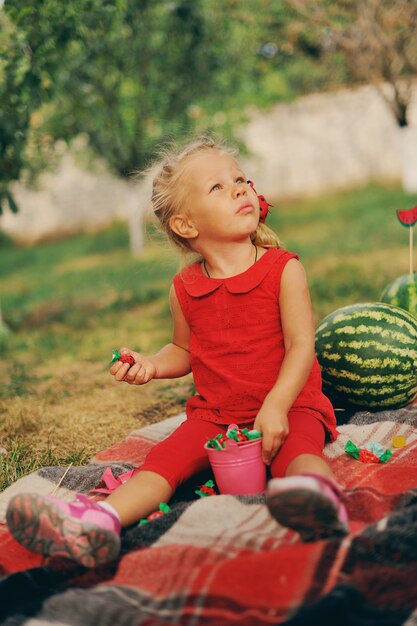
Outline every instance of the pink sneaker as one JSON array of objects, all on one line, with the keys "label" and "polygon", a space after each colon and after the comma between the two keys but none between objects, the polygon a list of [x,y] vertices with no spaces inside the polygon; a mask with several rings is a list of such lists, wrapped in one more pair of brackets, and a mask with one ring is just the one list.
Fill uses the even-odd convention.
[{"label": "pink sneaker", "polygon": [[45,555],[63,556],[71,559],[86,567],[94,567],[99,564],[116,559],[120,550],[120,521],[108,511],[81,494],[77,495],[77,502],[68,503],[54,497],[31,494],[21,494],[13,497],[8,506],[7,519],[9,530],[17,541],[28,550]]},{"label": "pink sneaker", "polygon": [[347,511],[343,503],[343,495],[341,490],[334,480],[314,473],[308,473],[300,475],[270,480],[268,484],[267,499],[267,506],[272,516],[282,525],[298,532],[304,542],[309,542],[336,536],[343,536],[349,532]]}]

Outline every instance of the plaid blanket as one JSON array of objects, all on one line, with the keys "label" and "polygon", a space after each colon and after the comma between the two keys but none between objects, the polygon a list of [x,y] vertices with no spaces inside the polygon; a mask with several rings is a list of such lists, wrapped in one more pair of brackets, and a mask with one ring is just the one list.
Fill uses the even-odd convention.
[{"label": "plaid blanket", "polygon": [[[90,571],[58,557],[47,560],[28,552],[14,541],[3,522],[7,503],[14,493],[33,491],[49,494],[59,482],[66,468],[54,467],[44,468],[18,481],[0,495],[0,624],[7,625],[161,626],[171,624],[186,626],[264,626],[274,624],[301,625],[363,625],[417,626],[417,404],[401,410],[377,413],[358,413],[340,428],[340,437],[324,451],[339,482],[345,487],[351,522],[351,534],[345,538],[302,544],[297,534],[281,527],[269,515],[263,496],[212,496],[199,499],[194,492],[208,476],[198,476],[178,491],[170,513],[146,525],[130,527],[123,532],[121,558],[116,562]],[[181,415],[133,432],[123,441],[98,454],[87,466],[70,468],[55,495],[71,500],[75,492],[88,493],[100,484],[104,470],[110,466],[115,477],[140,465],[149,449],[177,426],[185,416]],[[405,435],[406,446],[393,450],[393,458],[386,463],[364,464],[346,454],[344,448],[348,438],[360,447],[373,440],[390,449],[393,435]]]}]

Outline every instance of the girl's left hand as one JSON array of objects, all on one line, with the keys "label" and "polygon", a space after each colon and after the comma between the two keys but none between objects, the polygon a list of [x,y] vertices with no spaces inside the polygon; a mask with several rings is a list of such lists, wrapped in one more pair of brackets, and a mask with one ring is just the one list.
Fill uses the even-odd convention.
[{"label": "girl's left hand", "polygon": [[287,413],[272,405],[265,401],[255,419],[253,428],[259,430],[262,434],[263,438],[262,459],[265,464],[270,465],[274,457],[287,437],[289,430]]}]

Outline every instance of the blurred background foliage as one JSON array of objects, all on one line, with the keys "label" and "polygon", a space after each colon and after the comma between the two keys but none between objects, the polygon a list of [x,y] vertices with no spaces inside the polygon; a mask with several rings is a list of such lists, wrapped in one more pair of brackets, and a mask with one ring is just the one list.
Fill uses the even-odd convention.
[{"label": "blurred background foliage", "polygon": [[56,161],[55,143],[58,138],[69,142],[83,134],[92,153],[101,157],[116,175],[124,177],[145,166],[160,143],[196,131],[214,131],[230,138],[255,107],[265,107],[301,94],[353,83],[385,80],[397,85],[392,97],[399,123],[406,123],[407,93],[398,81],[417,72],[416,0],[337,0],[176,0],[16,0],[6,1],[0,11],[0,207],[17,210],[9,188],[9,182],[20,179],[33,182],[37,173]]}]

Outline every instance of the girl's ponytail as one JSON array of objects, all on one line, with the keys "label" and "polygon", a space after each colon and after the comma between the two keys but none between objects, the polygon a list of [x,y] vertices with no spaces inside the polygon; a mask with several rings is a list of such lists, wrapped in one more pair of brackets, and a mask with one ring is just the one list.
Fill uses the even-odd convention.
[{"label": "girl's ponytail", "polygon": [[251,237],[252,242],[256,245],[267,248],[271,247],[280,248],[282,247],[282,245],[277,234],[270,228],[264,224],[260,222],[256,230]]}]

